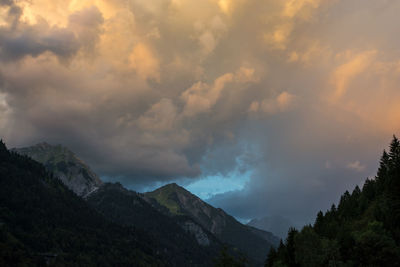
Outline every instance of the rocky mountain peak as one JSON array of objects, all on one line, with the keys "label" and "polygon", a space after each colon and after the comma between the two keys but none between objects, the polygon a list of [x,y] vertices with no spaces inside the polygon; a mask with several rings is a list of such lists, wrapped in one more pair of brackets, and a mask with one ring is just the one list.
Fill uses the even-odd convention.
[{"label": "rocky mountain peak", "polygon": [[41,163],[68,187],[78,195],[84,197],[96,190],[102,185],[102,182],[98,176],[80,159],[71,151],[67,147],[60,145],[53,145],[43,142],[33,146],[13,149],[14,152],[27,156]]}]

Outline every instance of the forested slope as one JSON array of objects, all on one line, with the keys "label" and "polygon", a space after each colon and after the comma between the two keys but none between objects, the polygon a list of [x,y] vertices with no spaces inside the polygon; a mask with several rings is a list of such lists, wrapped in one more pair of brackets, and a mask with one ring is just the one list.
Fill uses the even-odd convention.
[{"label": "forested slope", "polygon": [[21,266],[44,265],[46,261],[62,266],[153,266],[170,265],[157,250],[161,248],[155,240],[151,240],[148,235],[131,227],[124,227],[110,222],[92,208],[81,198],[77,196],[65,186],[61,182],[46,171],[43,165],[24,156],[8,151],[4,143],[0,141],[0,266]]}]

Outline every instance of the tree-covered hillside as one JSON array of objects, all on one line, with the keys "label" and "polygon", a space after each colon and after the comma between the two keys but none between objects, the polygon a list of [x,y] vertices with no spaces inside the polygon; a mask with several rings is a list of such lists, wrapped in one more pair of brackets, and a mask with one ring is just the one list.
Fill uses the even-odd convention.
[{"label": "tree-covered hillside", "polygon": [[343,194],[337,207],[334,205],[324,214],[320,211],[313,226],[309,225],[304,227],[300,232],[291,228],[284,243],[282,242],[277,250],[271,248],[265,266],[305,266],[309,267],[316,266],[400,266],[400,142],[395,136],[390,145],[389,152],[384,151],[380,162],[380,166],[375,179],[367,179],[361,190],[357,185],[351,194],[347,191]]},{"label": "tree-covered hillside", "polygon": [[132,227],[124,227],[110,222],[92,208],[81,198],[77,196],[65,186],[61,182],[46,171],[43,165],[24,156],[8,151],[4,143],[0,141],[0,266],[39,266],[51,263],[60,266],[154,266],[171,265],[164,257],[160,246],[146,234]]}]

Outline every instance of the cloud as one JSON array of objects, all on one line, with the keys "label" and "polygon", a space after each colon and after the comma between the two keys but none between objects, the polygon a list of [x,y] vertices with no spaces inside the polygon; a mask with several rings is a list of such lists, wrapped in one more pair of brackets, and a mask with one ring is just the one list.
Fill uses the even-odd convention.
[{"label": "cloud", "polygon": [[268,44],[273,48],[282,50],[286,50],[286,46],[292,32],[293,28],[293,24],[291,23],[285,23],[283,24],[277,25],[275,29],[272,33],[265,34],[264,38],[267,44]]},{"label": "cloud", "polygon": [[5,61],[10,61],[17,60],[29,55],[35,57],[46,52],[50,52],[56,55],[60,58],[69,58],[78,52],[82,47],[88,51],[92,50],[99,37],[99,28],[103,21],[101,14],[96,7],[91,7],[69,15],[69,21],[68,26],[63,28],[55,26],[50,26],[46,21],[42,20],[37,23],[32,25],[19,20],[22,13],[22,8],[13,3],[10,6],[8,14],[11,16],[15,15],[14,8],[20,10],[14,21],[8,25],[0,27],[0,57]]},{"label": "cloud", "polygon": [[227,15],[231,15],[238,7],[238,6],[242,5],[244,1],[242,0],[216,0],[219,8],[220,8],[221,12],[222,12]]},{"label": "cloud", "polygon": [[170,99],[161,99],[158,103],[154,104],[145,114],[139,117],[138,122],[139,127],[144,130],[149,131],[170,131],[174,129],[177,115],[177,111],[176,108]]},{"label": "cloud", "polygon": [[219,77],[215,80],[213,85],[210,85],[199,82],[195,84],[186,91],[182,93],[181,98],[185,103],[184,114],[187,116],[193,116],[198,114],[204,112],[210,111],[211,109],[216,103],[220,96],[222,91],[225,87],[225,84],[231,82],[233,79],[233,75],[229,73]]},{"label": "cloud", "polygon": [[257,101],[253,101],[250,106],[248,111],[252,113],[256,113],[260,112],[265,114],[270,115],[280,112],[284,112],[289,110],[292,109],[294,104],[296,100],[296,96],[285,91],[278,95],[274,98],[270,99],[265,99],[261,102]]},{"label": "cloud", "polygon": [[133,49],[129,57],[132,68],[136,70],[139,76],[143,78],[143,79],[152,78],[158,81],[160,80],[159,68],[159,64],[158,60],[154,55],[152,51],[143,43],[138,43]]},{"label": "cloud", "polygon": [[200,44],[203,48],[203,51],[206,55],[210,53],[214,50],[222,36],[228,30],[226,25],[219,16],[216,16],[206,23],[204,23],[201,21],[197,21],[195,24],[195,28],[197,31],[198,37],[197,37]]},{"label": "cloud", "polygon": [[275,14],[275,21],[277,21],[270,31],[264,34],[264,41],[268,44],[270,48],[275,49],[282,50],[286,50],[291,41],[297,39],[292,33],[296,30],[297,26],[296,24],[300,24],[305,21],[309,21],[312,19],[313,15],[320,6],[321,2],[320,0],[290,0],[286,1],[281,1],[282,6],[279,7],[281,13]]},{"label": "cloud", "polygon": [[351,170],[355,171],[356,172],[361,172],[365,171],[366,167],[366,166],[361,164],[360,161],[356,160],[358,161],[350,162],[348,163],[346,167]]},{"label": "cloud", "polygon": [[302,17],[304,19],[309,19],[311,15],[310,13],[312,9],[314,9],[318,8],[321,2],[321,0],[289,0],[291,1],[286,1],[284,7],[282,14],[283,16],[291,18],[298,16]]},{"label": "cloud", "polygon": [[353,56],[346,55],[346,57],[352,57],[349,61],[343,64],[336,68],[332,76],[332,81],[335,85],[334,99],[338,99],[345,94],[352,79],[367,69],[371,64],[373,59],[378,51],[373,50],[371,51],[365,51]]},{"label": "cloud", "polygon": [[190,117],[202,113],[211,111],[212,108],[217,102],[220,98],[223,91],[229,83],[235,82],[233,83],[244,84],[250,82],[256,82],[257,80],[254,74],[254,69],[247,68],[241,67],[235,74],[227,73],[217,78],[212,85],[200,82],[195,84],[181,94],[181,98],[185,104],[183,115]]},{"label": "cloud", "polygon": [[[209,200],[242,219],[279,213],[299,222],[310,222],[318,210],[329,208],[343,191],[363,182],[363,173],[374,173],[379,155],[392,135],[400,131],[399,83],[400,41],[397,29],[400,1],[353,0],[347,1],[291,0],[274,1],[239,0],[186,1],[92,0],[86,1],[64,0],[9,1],[2,0],[0,7],[0,136],[11,146],[22,146],[44,141],[64,144],[73,150],[104,178],[110,181],[120,181],[134,189],[147,188],[154,184],[179,181],[187,185],[214,176],[223,181],[246,174],[248,178],[236,192],[224,192]],[[237,158],[245,160],[246,164],[238,164]]]}]

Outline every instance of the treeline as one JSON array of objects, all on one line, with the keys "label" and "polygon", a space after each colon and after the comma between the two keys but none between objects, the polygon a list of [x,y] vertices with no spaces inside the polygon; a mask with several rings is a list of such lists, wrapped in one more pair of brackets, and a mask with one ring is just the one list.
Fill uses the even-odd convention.
[{"label": "treeline", "polygon": [[352,193],[347,191],[342,195],[337,208],[334,204],[324,215],[320,210],[314,224],[305,226],[300,232],[293,228],[289,230],[288,235],[285,242],[281,242],[277,249],[272,248],[269,253],[265,265],[266,267],[289,266],[305,266],[309,267],[316,266],[400,266],[400,152],[400,141],[394,136],[388,152],[384,151],[380,161],[378,172],[374,179],[367,179],[362,188],[356,186]]}]

